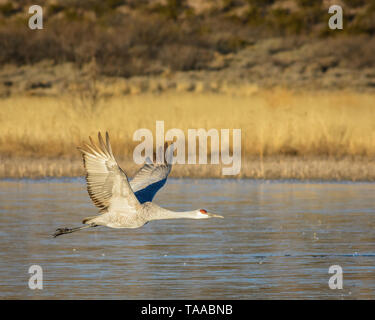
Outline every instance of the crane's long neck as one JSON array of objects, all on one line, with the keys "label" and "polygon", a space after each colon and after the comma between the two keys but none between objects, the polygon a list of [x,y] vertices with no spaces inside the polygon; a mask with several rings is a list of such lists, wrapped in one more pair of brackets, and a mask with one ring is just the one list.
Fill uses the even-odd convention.
[{"label": "crane's long neck", "polygon": [[197,212],[198,211],[186,211],[178,212],[169,210],[162,208],[158,208],[156,209],[151,211],[148,218],[149,221],[153,220],[174,219],[179,219],[183,218],[188,219],[199,219]]}]

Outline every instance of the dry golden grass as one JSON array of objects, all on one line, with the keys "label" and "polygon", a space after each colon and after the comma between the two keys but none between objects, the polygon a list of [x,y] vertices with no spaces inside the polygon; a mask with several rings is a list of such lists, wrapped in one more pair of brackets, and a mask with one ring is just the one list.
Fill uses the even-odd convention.
[{"label": "dry golden grass", "polygon": [[[108,130],[117,152],[126,157],[132,154],[134,143],[132,139],[134,131],[140,128],[150,128],[154,133],[156,120],[164,120],[166,131],[171,128],[179,128],[185,131],[189,128],[242,128],[242,148],[244,156],[257,155],[261,152],[265,155],[291,154],[296,155],[354,155],[375,156],[375,94],[370,94],[345,92],[323,93],[294,93],[290,91],[279,89],[255,92],[245,95],[246,91],[238,88],[226,94],[202,93],[170,93],[158,95],[147,94],[115,97],[99,101],[94,111],[81,100],[67,97],[56,98],[46,97],[16,97],[0,100],[0,154],[4,156],[17,156],[52,157],[64,155],[70,157],[77,155],[76,147],[90,135],[95,135],[100,130]],[[241,92],[245,94],[234,95],[233,92]]]},{"label": "dry golden grass", "polygon": [[[242,128],[242,152],[243,164],[240,176],[251,177],[282,177],[319,178],[319,173],[309,174],[313,161],[303,163],[308,166],[298,174],[283,166],[278,159],[288,158],[289,163],[293,163],[292,157],[296,156],[300,159],[317,158],[346,159],[347,167],[357,159],[361,159],[362,167],[358,168],[357,178],[362,180],[374,174],[369,159],[375,155],[375,94],[344,91],[332,92],[294,92],[282,89],[266,90],[257,90],[252,87],[244,87],[218,94],[212,93],[180,92],[160,94],[146,94],[126,96],[117,96],[99,100],[93,109],[88,101],[67,97],[16,97],[0,100],[0,156],[3,160],[0,169],[0,176],[27,176],[31,169],[24,168],[22,173],[9,175],[11,165],[5,159],[14,158],[31,159],[61,159],[58,161],[73,161],[72,170],[42,169],[42,162],[35,166],[40,166],[40,175],[74,175],[79,173],[78,165],[79,153],[76,147],[91,134],[95,136],[98,131],[109,131],[113,148],[117,156],[125,161],[131,161],[133,149],[137,143],[132,140],[133,133],[139,128],[147,128],[155,132],[155,120],[165,120],[165,131],[171,128],[179,128],[187,132],[187,128],[230,128]],[[279,163],[279,174],[272,173],[267,176],[267,157],[272,158],[275,164]],[[219,166],[208,166],[204,176],[220,176]],[[344,166],[340,168],[347,173],[332,173],[332,178],[349,177]],[[192,174],[191,170],[180,170],[178,176]],[[324,163],[315,166],[317,172],[324,170]],[[327,179],[330,175],[326,172],[320,176]],[[272,171],[272,165],[268,168]]]},{"label": "dry golden grass", "polygon": [[[349,157],[338,159],[308,157],[310,158],[274,156],[276,157],[267,157],[261,161],[259,158],[248,158],[243,161],[241,173],[235,178],[274,179],[326,180],[375,181],[375,161],[364,158],[358,158],[354,160]],[[62,159],[58,158],[46,159],[10,158],[3,158],[0,162],[0,178],[32,178],[55,177],[70,177],[81,176],[85,175],[81,159]],[[174,165],[171,175],[173,177],[206,178],[227,178],[230,176],[222,176],[222,165]],[[140,167],[130,160],[118,159],[121,167],[125,169],[129,177],[133,177],[136,171]]]}]

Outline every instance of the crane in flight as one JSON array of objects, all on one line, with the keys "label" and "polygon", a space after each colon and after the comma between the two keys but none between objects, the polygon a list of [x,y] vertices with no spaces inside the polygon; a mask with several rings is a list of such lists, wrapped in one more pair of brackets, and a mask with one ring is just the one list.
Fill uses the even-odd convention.
[{"label": "crane in flight", "polygon": [[101,226],[106,226],[112,228],[138,228],[150,221],[168,219],[177,219],[181,218],[192,219],[223,218],[222,216],[207,212],[204,208],[191,211],[177,212],[165,209],[152,202],[152,200],[157,191],[164,185],[171,170],[171,165],[173,153],[173,144],[167,148],[167,157],[168,161],[163,163],[154,163],[149,159],[145,165],[141,168],[129,183],[126,173],[119,166],[112,152],[108,133],[106,132],[106,141],[104,141],[99,131],[98,136],[99,146],[89,137],[91,143],[86,143],[84,147],[77,148],[82,152],[84,166],[86,173],[87,190],[92,201],[100,210],[98,215],[85,218],[82,222],[85,226],[70,228],[60,228],[52,235],[56,237],[60,235],[75,232],[83,229]]}]

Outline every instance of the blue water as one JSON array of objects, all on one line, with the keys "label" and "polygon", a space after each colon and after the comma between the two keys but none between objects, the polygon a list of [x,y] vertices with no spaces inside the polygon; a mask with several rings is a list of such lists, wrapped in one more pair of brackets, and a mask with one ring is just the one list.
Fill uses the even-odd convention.
[{"label": "blue water", "polygon": [[[295,299],[375,299],[375,183],[337,183],[281,181],[170,179],[153,201],[160,205],[175,210],[189,210],[200,208],[223,215],[226,219],[153,221],[139,229],[114,229],[99,227],[52,239],[51,235],[57,227],[79,226],[84,217],[94,215],[97,211],[87,195],[84,179],[51,179],[47,180],[0,180],[0,299],[61,299],[92,299],[96,298],[111,299]],[[43,290],[31,290],[28,286],[29,276],[28,270],[31,265],[41,265],[43,272]],[[330,290],[328,283],[330,276],[328,270],[331,265],[340,265],[343,271],[343,289]]]}]

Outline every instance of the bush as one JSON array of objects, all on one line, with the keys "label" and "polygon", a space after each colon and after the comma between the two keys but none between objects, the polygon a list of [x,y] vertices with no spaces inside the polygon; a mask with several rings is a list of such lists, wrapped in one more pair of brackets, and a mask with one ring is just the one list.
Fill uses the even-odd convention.
[{"label": "bush", "polygon": [[[263,37],[300,34],[312,34],[328,15],[321,5],[321,0],[295,0],[299,6],[294,9],[276,8],[274,0],[223,0],[224,6],[216,6],[208,13],[200,15],[189,15],[189,2],[182,0],[169,0],[163,5],[156,6],[147,0],[81,0],[58,1],[48,5],[47,1],[40,0],[40,4],[47,6],[46,27],[42,32],[36,32],[25,28],[26,21],[22,21],[22,26],[17,26],[18,20],[12,16],[12,10],[24,10],[23,5],[30,4],[32,0],[20,0],[17,7],[8,1],[0,7],[1,14],[9,16],[0,27],[0,65],[7,63],[24,64],[35,63],[47,58],[57,63],[69,61],[81,66],[95,58],[100,72],[107,75],[129,76],[162,72],[166,68],[183,71],[210,68],[210,63],[215,53],[226,54],[237,51]],[[375,34],[375,11],[368,7],[365,13],[353,13],[353,19],[348,21],[344,32]],[[241,18],[234,20],[227,11],[232,9],[241,11]],[[117,8],[126,4],[125,13]],[[247,17],[243,17],[244,10],[248,10]],[[356,0],[358,6],[361,0]]]},{"label": "bush", "polygon": [[0,12],[3,16],[8,17],[12,15],[18,11],[20,10],[15,9],[12,3],[13,2],[7,2],[3,4],[0,4]]}]

